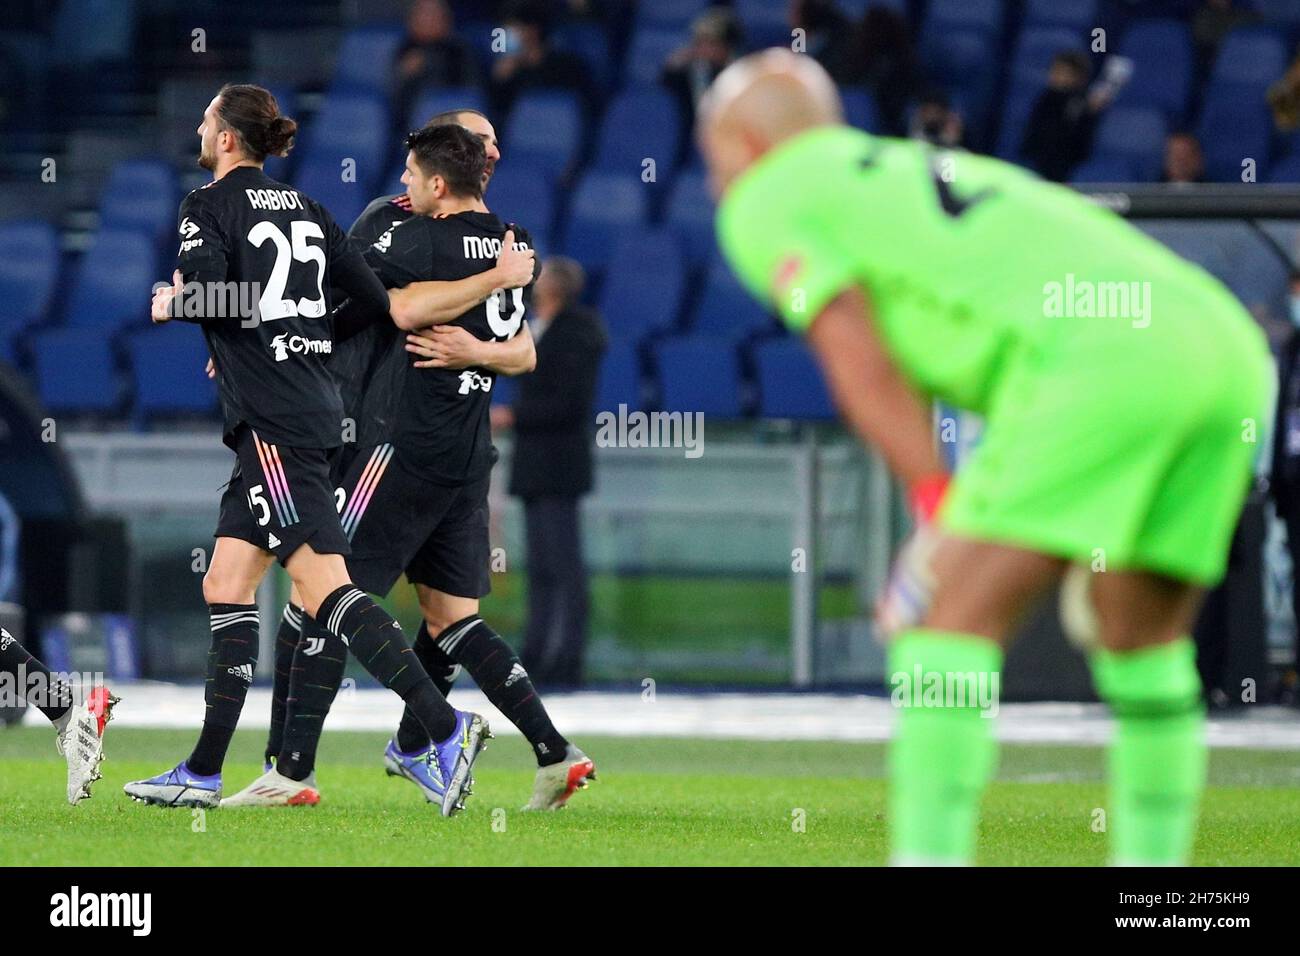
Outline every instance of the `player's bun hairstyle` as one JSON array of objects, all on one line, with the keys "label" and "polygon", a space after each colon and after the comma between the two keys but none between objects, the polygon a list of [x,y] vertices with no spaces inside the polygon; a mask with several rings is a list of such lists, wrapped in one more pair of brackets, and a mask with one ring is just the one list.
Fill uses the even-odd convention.
[{"label": "player's bun hairstyle", "polygon": [[486,151],[481,139],[456,123],[434,126],[428,126],[409,134],[405,145],[414,155],[415,163],[426,177],[440,175],[445,181],[454,196],[481,198],[483,180],[486,168]]},{"label": "player's bun hairstyle", "polygon": [[269,91],[261,87],[248,84],[228,84],[220,90],[220,100],[216,113],[222,123],[238,137],[245,154],[256,162],[263,162],[267,156],[285,156],[292,147],[298,126],[293,119],[280,115],[277,101]]}]

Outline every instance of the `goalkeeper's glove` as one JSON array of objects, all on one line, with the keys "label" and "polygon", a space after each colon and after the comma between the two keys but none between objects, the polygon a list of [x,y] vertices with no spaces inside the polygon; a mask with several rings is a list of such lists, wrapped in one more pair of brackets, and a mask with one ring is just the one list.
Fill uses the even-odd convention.
[{"label": "goalkeeper's glove", "polygon": [[931,566],[931,559],[940,537],[932,520],[941,505],[948,483],[948,475],[935,475],[917,482],[909,491],[916,528],[903,544],[892,566],[884,588],[876,606],[877,633],[881,640],[886,640],[902,630],[919,626],[932,602],[936,582]]}]

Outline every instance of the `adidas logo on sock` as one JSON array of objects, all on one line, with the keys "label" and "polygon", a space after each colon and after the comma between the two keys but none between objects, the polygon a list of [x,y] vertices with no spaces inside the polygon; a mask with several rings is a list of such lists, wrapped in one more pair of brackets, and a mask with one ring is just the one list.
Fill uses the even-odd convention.
[{"label": "adidas logo on sock", "polygon": [[509,687],[515,682],[528,676],[526,671],[520,662],[515,662],[512,666],[510,673],[504,683],[504,687]]},{"label": "adidas logo on sock", "polygon": [[228,668],[228,673],[245,681],[246,683],[251,684],[253,680],[253,668],[251,664],[242,664]]}]

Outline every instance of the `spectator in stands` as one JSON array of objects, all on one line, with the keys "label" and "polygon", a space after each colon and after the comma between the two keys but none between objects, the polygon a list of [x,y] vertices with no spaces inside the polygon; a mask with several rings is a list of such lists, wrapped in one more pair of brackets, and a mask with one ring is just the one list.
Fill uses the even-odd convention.
[{"label": "spectator in stands", "polygon": [[528,573],[528,615],[521,658],[536,684],[580,685],[588,630],[588,581],[582,546],[579,499],[592,489],[593,406],[600,361],[606,346],[606,334],[598,314],[578,304],[586,280],[581,265],[570,259],[555,256],[545,262],[534,289],[530,327],[537,346],[537,370],[520,378],[518,397],[511,408],[493,408],[494,427],[513,427],[516,440],[508,491],[523,499]]},{"label": "spectator in stands", "polygon": [[741,53],[742,36],[739,21],[728,8],[712,8],[700,14],[692,23],[690,41],[669,56],[661,73],[661,82],[678,97],[682,105],[681,115],[688,127],[693,127],[696,105],[715,77]]},{"label": "spectator in stands", "polygon": [[960,148],[965,146],[964,122],[960,114],[953,108],[947,95],[943,91],[935,89],[921,97],[913,114],[909,129],[909,136],[943,148]]},{"label": "spectator in stands", "polygon": [[846,43],[827,54],[824,64],[838,84],[864,86],[873,94],[879,110],[884,132],[890,135],[901,136],[907,133],[906,111],[910,103],[922,91],[921,73],[906,19],[894,10],[879,6],[871,6],[851,31]]},{"label": "spectator in stands", "polygon": [[576,54],[556,49],[550,39],[552,23],[548,6],[540,0],[515,0],[506,6],[503,22],[504,30],[504,49],[497,52],[491,75],[492,98],[497,112],[506,113],[520,94],[533,89],[556,89],[574,91],[590,118],[596,113],[599,99],[595,84],[585,61]]},{"label": "spectator in stands", "polygon": [[1198,68],[1203,74],[1208,73],[1223,38],[1233,30],[1259,21],[1259,15],[1253,11],[1236,4],[1231,0],[1203,0],[1192,16],[1192,31],[1197,53]]},{"label": "spectator in stands", "polygon": [[839,11],[834,0],[791,0],[788,11],[789,21],[792,31],[802,30],[803,52],[813,57],[829,70],[840,63],[847,54],[847,48],[852,38],[852,30],[848,19]]},{"label": "spectator in stands", "polygon": [[464,41],[454,35],[453,14],[445,0],[415,0],[408,15],[406,35],[394,58],[395,83],[397,115],[404,121],[418,93],[425,87],[477,86],[480,82],[479,70],[472,52]]},{"label": "spectator in stands", "polygon": [[[1285,524],[1288,549],[1292,559],[1292,599],[1296,622],[1300,626],[1300,272],[1292,272],[1289,283],[1289,313],[1291,328],[1278,350],[1279,382],[1274,427],[1272,460],[1269,478],[1269,492],[1275,503],[1278,516]],[[1300,635],[1298,635],[1294,668],[1300,673]],[[1300,696],[1292,682],[1292,703],[1300,704]]]},{"label": "spectator in stands", "polygon": [[1113,99],[1110,85],[1102,85],[1089,91],[1090,64],[1086,54],[1072,50],[1056,54],[1050,66],[1047,86],[1032,108],[1021,147],[1021,156],[1044,178],[1060,182],[1066,181],[1075,167],[1087,157],[1098,116]]},{"label": "spectator in stands", "polygon": [[1280,79],[1270,87],[1267,97],[1272,110],[1276,126],[1279,132],[1290,133],[1300,128],[1300,56],[1297,56]]},{"label": "spectator in stands", "polygon": [[1176,132],[1169,135],[1166,141],[1164,165],[1161,181],[1167,183],[1186,184],[1203,182],[1205,169],[1202,151],[1199,143],[1195,136],[1188,132]]}]

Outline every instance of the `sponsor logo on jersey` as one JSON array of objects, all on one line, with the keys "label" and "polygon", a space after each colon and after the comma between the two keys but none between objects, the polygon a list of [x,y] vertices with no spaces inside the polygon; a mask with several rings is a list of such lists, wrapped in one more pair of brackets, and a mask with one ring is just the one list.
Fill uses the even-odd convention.
[{"label": "sponsor logo on jersey", "polygon": [[274,210],[305,209],[301,195],[293,190],[262,189],[245,189],[245,193],[253,209]]},{"label": "sponsor logo on jersey", "polygon": [[476,389],[488,392],[492,389],[493,380],[490,376],[486,376],[472,370],[465,370],[459,376],[460,386],[457,393],[464,396]]},{"label": "sponsor logo on jersey", "polygon": [[332,339],[313,339],[294,334],[282,333],[273,338],[269,344],[274,353],[276,362],[281,362],[287,360],[290,354],[332,354]]},{"label": "sponsor logo on jersey", "polygon": [[8,631],[0,627],[0,651],[8,649],[15,641]]},{"label": "sponsor logo on jersey", "polygon": [[393,229],[389,227],[372,245],[373,248],[382,253],[387,253],[391,246]]},{"label": "sponsor logo on jersey", "polygon": [[[463,236],[462,240],[464,257],[468,259],[496,259],[500,256],[503,244],[501,238],[477,236]],[[524,250],[530,248],[527,242],[517,240],[513,245],[514,250]]]},{"label": "sponsor logo on jersey", "polygon": [[203,245],[203,238],[196,238],[200,230],[198,226],[192,222],[189,217],[184,217],[177,230],[182,239],[178,254],[182,254],[192,249]]}]

